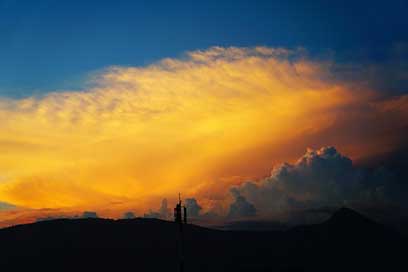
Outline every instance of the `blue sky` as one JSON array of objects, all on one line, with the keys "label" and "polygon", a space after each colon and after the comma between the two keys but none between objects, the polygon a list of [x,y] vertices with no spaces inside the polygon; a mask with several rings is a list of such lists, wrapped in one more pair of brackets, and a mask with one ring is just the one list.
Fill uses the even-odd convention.
[{"label": "blue sky", "polygon": [[113,65],[139,66],[148,64],[165,57],[176,57],[189,50],[203,49],[213,46],[249,46],[262,45],[276,47],[305,47],[312,55],[323,56],[333,54],[338,62],[381,62],[388,58],[389,53],[395,44],[408,42],[408,21],[406,17],[408,10],[408,1],[248,1],[244,0],[224,1],[131,1],[124,0],[108,1],[70,1],[50,0],[36,1],[0,0],[0,96],[13,97],[22,97],[46,92],[58,89],[79,89],[84,86],[84,81],[89,73]]}]

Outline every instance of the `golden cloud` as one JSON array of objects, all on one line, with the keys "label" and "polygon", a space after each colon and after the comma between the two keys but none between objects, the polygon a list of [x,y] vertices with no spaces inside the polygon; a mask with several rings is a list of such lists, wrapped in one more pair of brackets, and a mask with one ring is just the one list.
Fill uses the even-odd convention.
[{"label": "golden cloud", "polygon": [[180,59],[166,59],[146,67],[111,67],[94,78],[95,86],[86,91],[54,92],[41,97],[0,100],[0,200],[33,209],[48,208],[62,209],[83,208],[107,209],[108,203],[120,203],[118,210],[131,206],[140,211],[148,207],[152,201],[164,196],[171,197],[181,191],[188,195],[199,195],[205,204],[222,195],[228,185],[267,175],[274,162],[295,159],[309,146],[334,145],[353,158],[384,152],[397,147],[400,140],[392,132],[407,126],[407,96],[390,99],[384,98],[376,91],[336,79],[329,71],[331,63],[307,59],[298,51],[262,47],[250,48],[227,48],[215,47],[207,50],[190,52]]}]

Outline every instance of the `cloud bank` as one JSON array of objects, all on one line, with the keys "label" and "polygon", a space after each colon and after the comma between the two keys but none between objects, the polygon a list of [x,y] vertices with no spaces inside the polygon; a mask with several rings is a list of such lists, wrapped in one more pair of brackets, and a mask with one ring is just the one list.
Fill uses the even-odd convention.
[{"label": "cloud bank", "polygon": [[310,149],[293,164],[285,163],[278,165],[273,168],[269,177],[254,182],[249,181],[231,189],[232,193],[239,197],[244,197],[254,204],[261,214],[265,216],[276,215],[294,211],[317,210],[323,207],[360,206],[366,207],[376,205],[386,206],[391,204],[400,207],[407,207],[408,201],[401,194],[402,190],[408,189],[408,183],[401,177],[393,176],[390,171],[385,168],[367,169],[353,166],[351,159],[341,154],[333,147],[324,147],[317,150]]},{"label": "cloud bank", "polygon": [[[112,67],[93,77],[93,87],[81,92],[54,92],[41,97],[29,97],[22,99],[0,99],[0,200],[31,209],[53,208],[58,209],[94,210],[119,217],[126,211],[131,210],[141,214],[158,200],[167,197],[171,203],[180,191],[199,200],[204,211],[217,207],[226,211],[230,204],[222,201],[232,185],[242,184],[246,180],[258,180],[268,173],[272,165],[284,161],[294,161],[307,146],[316,147],[334,145],[350,158],[355,159],[398,149],[406,140],[408,124],[408,96],[385,94],[359,80],[339,77],[330,69],[336,63],[308,58],[303,51],[262,47],[248,48],[230,48],[214,47],[207,50],[189,52],[180,59],[166,59],[145,67]],[[313,198],[316,202],[327,202],[324,192],[337,202],[338,196],[353,189],[346,183],[338,183],[343,171],[351,167],[348,160],[340,156],[324,162],[331,170],[340,172],[323,188],[318,186],[321,176],[309,176],[300,170],[308,167],[295,164],[275,169],[274,182],[267,182],[263,185],[244,184],[240,192],[244,200],[236,198],[238,209],[248,201],[260,212],[267,203],[256,203],[249,194],[273,194],[277,200],[270,204],[274,207],[300,204]],[[311,163],[318,168],[324,156],[331,158],[333,151],[329,149],[308,154],[319,162]],[[284,184],[288,188],[282,189],[278,185],[269,190],[269,183]],[[296,175],[306,177],[304,183],[297,180]],[[350,173],[347,179],[359,179]]]}]

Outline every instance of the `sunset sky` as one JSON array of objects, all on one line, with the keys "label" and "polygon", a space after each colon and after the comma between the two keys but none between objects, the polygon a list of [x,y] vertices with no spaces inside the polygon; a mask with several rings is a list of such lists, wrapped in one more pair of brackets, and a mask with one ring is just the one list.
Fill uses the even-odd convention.
[{"label": "sunset sky", "polygon": [[192,203],[191,210],[197,209],[197,218],[272,218],[287,211],[344,205],[408,207],[405,195],[408,188],[405,170],[398,166],[407,164],[408,110],[408,23],[405,17],[408,7],[406,1],[232,1],[175,1],[25,1],[5,0],[0,3],[0,226],[32,221],[39,218],[80,215],[84,211],[94,211],[104,217],[120,218],[127,210],[141,216],[158,211],[163,198],[168,199],[170,209],[180,193]]}]

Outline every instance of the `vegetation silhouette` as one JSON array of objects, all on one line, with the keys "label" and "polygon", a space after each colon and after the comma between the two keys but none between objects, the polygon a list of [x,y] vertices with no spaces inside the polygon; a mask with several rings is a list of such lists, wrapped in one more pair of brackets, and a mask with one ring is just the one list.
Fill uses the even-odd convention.
[{"label": "vegetation silhouette", "polygon": [[[387,228],[347,208],[342,208],[333,214],[331,218],[320,224],[295,227],[284,231],[227,231],[211,229],[183,223],[183,232],[185,244],[185,271],[406,271],[406,238],[397,232]],[[177,236],[179,225],[175,222],[143,218],[116,220],[96,218],[84,219],[60,219],[10,227],[0,230],[0,268],[4,271],[178,271]]]}]

